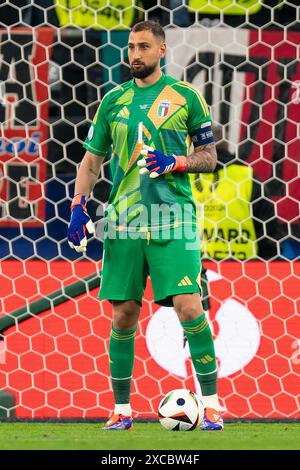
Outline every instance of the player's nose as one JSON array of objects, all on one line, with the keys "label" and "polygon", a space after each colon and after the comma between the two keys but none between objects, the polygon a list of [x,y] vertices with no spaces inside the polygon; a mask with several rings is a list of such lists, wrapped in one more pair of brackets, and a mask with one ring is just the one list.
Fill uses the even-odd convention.
[{"label": "player's nose", "polygon": [[138,60],[141,58],[141,52],[139,48],[137,47],[135,48],[134,49],[132,55],[133,61]]}]

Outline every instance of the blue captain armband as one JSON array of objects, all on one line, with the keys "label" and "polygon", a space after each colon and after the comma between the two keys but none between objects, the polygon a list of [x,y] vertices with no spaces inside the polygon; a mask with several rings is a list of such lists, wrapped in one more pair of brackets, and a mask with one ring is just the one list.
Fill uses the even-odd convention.
[{"label": "blue captain armband", "polygon": [[211,121],[204,122],[206,123],[201,124],[199,128],[191,132],[190,135],[192,141],[195,147],[209,144],[210,143],[214,142],[214,140]]}]

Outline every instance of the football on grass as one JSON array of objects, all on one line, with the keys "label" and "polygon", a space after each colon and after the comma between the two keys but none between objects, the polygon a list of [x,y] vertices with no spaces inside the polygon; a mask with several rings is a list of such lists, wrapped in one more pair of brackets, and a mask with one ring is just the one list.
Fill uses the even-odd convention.
[{"label": "football on grass", "polygon": [[158,408],[158,414],[161,425],[168,430],[181,431],[190,431],[195,429],[202,421],[204,410],[202,403],[193,392],[185,389],[176,389],[169,392],[161,401]]}]

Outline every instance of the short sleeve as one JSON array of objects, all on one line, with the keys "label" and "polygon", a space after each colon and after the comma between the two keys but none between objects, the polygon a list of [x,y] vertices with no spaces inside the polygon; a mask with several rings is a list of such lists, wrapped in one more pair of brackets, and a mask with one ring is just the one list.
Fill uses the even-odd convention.
[{"label": "short sleeve", "polygon": [[201,124],[211,120],[211,116],[206,102],[202,94],[197,89],[190,87],[191,92],[188,102],[188,108],[189,112],[187,124],[188,128],[188,132],[190,133],[200,128]]},{"label": "short sleeve", "polygon": [[100,104],[96,112],[91,125],[89,129],[88,134],[83,145],[85,149],[98,156],[105,156],[107,153],[112,142],[111,137],[110,128],[107,117],[108,114],[105,97]]}]

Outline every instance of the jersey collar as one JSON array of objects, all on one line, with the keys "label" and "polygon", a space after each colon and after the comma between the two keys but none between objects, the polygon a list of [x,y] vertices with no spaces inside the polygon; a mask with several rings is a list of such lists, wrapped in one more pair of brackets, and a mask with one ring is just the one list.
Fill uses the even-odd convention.
[{"label": "jersey collar", "polygon": [[132,80],[133,88],[137,91],[143,93],[147,92],[148,93],[149,91],[157,86],[161,85],[165,80],[165,75],[163,72],[162,75],[159,80],[152,84],[147,86],[142,87],[137,85],[136,85],[134,77]]}]

